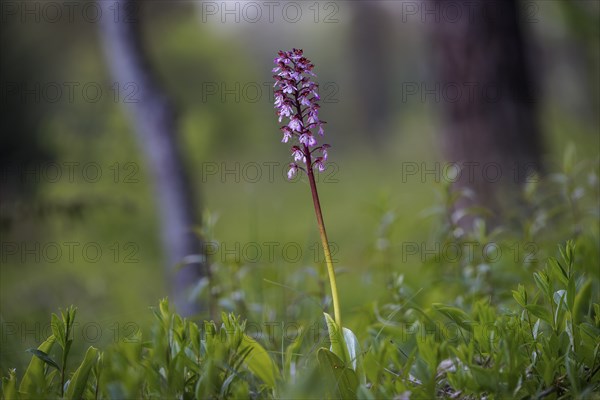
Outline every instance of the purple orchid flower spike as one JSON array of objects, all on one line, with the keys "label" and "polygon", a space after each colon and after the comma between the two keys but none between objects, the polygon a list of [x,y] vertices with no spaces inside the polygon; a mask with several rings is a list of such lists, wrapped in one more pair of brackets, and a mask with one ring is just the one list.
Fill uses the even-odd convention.
[{"label": "purple orchid flower spike", "polygon": [[316,76],[312,71],[314,67],[310,60],[304,57],[302,49],[294,49],[290,51],[279,51],[273,62],[277,65],[273,69],[276,88],[274,92],[275,98],[274,104],[277,111],[279,123],[286,117],[289,123],[281,127],[283,134],[282,142],[287,143],[294,138],[300,146],[292,145],[292,155],[295,161],[290,166],[288,177],[293,179],[299,168],[297,162],[302,161],[306,167],[306,171],[313,171],[314,166],[320,173],[326,169],[325,162],[328,156],[326,151],[330,146],[326,144],[318,147],[314,130],[322,137],[324,133],[323,128],[324,121],[319,120],[319,104],[318,85],[310,79]]},{"label": "purple orchid flower spike", "polygon": [[328,159],[329,144],[318,145],[316,135],[324,136],[323,126],[324,122],[319,119],[319,104],[318,85],[310,79],[316,75],[312,72],[314,66],[309,59],[305,58],[301,49],[294,49],[290,51],[279,51],[277,57],[273,60],[276,66],[273,70],[275,82],[274,103],[280,123],[287,117],[287,124],[281,127],[283,134],[282,143],[292,142],[291,155],[294,161],[289,164],[288,179],[295,177],[300,169],[308,175],[316,215],[325,256],[330,283],[335,317],[335,321],[341,330],[342,325],[338,293],[333,264],[323,218],[315,178],[314,169],[321,173],[327,169],[325,164]]}]

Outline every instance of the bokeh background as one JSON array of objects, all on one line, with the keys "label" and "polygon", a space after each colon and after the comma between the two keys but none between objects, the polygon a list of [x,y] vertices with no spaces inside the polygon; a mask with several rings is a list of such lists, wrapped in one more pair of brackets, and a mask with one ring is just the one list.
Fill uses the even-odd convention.
[{"label": "bokeh background", "polygon": [[[140,47],[153,80],[172,105],[179,163],[184,167],[195,217],[194,232],[206,242],[214,282],[190,282],[185,295],[204,306],[196,318],[208,318],[217,310],[233,311],[255,321],[293,321],[301,317],[319,319],[329,301],[322,254],[307,179],[286,180],[289,146],[282,144],[272,99],[272,62],[278,50],[301,48],[313,62],[321,90],[321,117],[327,122],[325,140],[331,144],[329,169],[320,175],[319,187],[325,219],[339,269],[342,298],[348,324],[388,289],[389,280],[402,278],[421,290],[420,299],[426,304],[462,287],[452,284],[464,271],[444,270],[426,250],[436,248],[436,233],[444,224],[445,194],[450,182],[443,170],[452,159],[452,133],[448,133],[454,102],[444,67],[454,62],[448,54],[462,38],[439,30],[440,23],[453,18],[440,3],[413,1],[219,2],[185,1],[150,1],[119,9],[119,2],[101,8],[90,2],[2,2],[1,69],[2,176],[0,313],[2,328],[0,368],[21,367],[29,357],[23,350],[36,344],[49,332],[49,314],[74,303],[78,308],[80,346],[109,344],[143,328],[159,298],[174,295],[169,283],[174,270],[167,260],[155,171],[161,170],[145,152],[134,110],[144,95],[137,80],[119,81],[111,68],[111,42],[102,31],[107,21],[124,19],[139,28]],[[478,63],[502,61],[505,68],[524,66],[518,85],[530,86],[533,96],[508,106],[530,114],[540,145],[536,155],[540,172],[528,183],[543,183],[565,167],[565,157],[586,162],[580,189],[592,196],[586,206],[597,213],[599,134],[600,3],[596,1],[517,1],[519,37],[501,36],[508,48],[523,46],[524,61],[473,30],[461,37],[484,43],[462,45],[487,50],[468,62],[476,81]],[[510,271],[504,279],[510,286],[490,292],[493,297],[510,297],[510,288],[528,268],[524,258],[534,251],[540,263],[571,231],[537,228],[540,235],[520,236],[511,253],[489,268]],[[591,228],[590,251],[597,251],[597,220],[589,222],[583,209],[578,224],[584,233]],[[525,146],[531,131],[513,133],[505,132],[515,153]],[[489,227],[515,224],[515,214],[497,215]],[[418,253],[407,254],[407,244],[418,244]],[[561,204],[560,190],[550,191],[556,203]],[[438,169],[438,173],[422,175],[421,169]]]}]

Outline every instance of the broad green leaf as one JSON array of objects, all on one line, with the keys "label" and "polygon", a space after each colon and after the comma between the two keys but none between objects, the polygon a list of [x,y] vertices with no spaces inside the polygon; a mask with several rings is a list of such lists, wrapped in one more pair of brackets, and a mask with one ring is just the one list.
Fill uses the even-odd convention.
[{"label": "broad green leaf", "polygon": [[343,328],[344,339],[348,352],[352,367],[356,373],[362,385],[366,383],[366,379],[363,367],[362,354],[361,355],[360,345],[355,335],[351,330],[347,328]]},{"label": "broad green leaf", "polygon": [[317,352],[319,363],[329,378],[332,378],[329,383],[335,384],[335,389],[334,393],[338,395],[337,397],[344,399],[356,399],[356,392],[359,385],[358,379],[355,372],[350,368],[334,353],[324,348],[320,348]]},{"label": "broad green leaf", "polygon": [[552,322],[552,318],[553,318],[550,312],[544,307],[540,305],[534,304],[528,304],[525,308],[529,311],[535,316],[550,324]]},{"label": "broad green leaf", "polygon": [[244,334],[242,341],[241,350],[244,351],[247,347],[251,351],[244,361],[249,370],[271,388],[275,387],[277,378],[279,377],[279,372],[267,351],[256,341]]},{"label": "broad green leaf", "polygon": [[525,307],[527,303],[527,294],[523,285],[519,284],[518,286],[518,290],[516,291],[514,290],[512,291],[513,297],[522,307]]},{"label": "broad green leaf", "polygon": [[57,370],[61,370],[58,364],[46,353],[38,349],[35,349],[31,348],[26,350],[28,352],[39,358],[46,363],[51,366],[57,369]]},{"label": "broad green leaf", "polygon": [[567,291],[565,290],[557,290],[554,294],[553,298],[556,305],[560,307],[561,305],[565,307],[565,311],[567,308],[566,300],[567,296]]},{"label": "broad green leaf", "polygon": [[556,259],[555,258],[551,258],[548,260],[548,264],[552,266],[556,272],[556,274],[561,283],[565,286],[569,285],[568,284],[569,277],[567,272],[560,262]]},{"label": "broad green leaf", "polygon": [[329,335],[329,337],[331,344],[330,350],[341,359],[345,366],[349,366],[352,361],[348,352],[348,349],[345,343],[344,337],[342,331],[337,324],[333,319],[328,313],[324,313]]},{"label": "broad green leaf", "polygon": [[565,246],[566,258],[564,259],[570,263],[574,260],[575,247],[575,244],[573,240],[568,240]]},{"label": "broad green leaf", "polygon": [[[37,356],[33,356],[27,369],[21,381],[19,388],[19,392],[22,394],[27,394],[34,395],[44,393],[46,392],[47,386],[44,371],[45,362]],[[55,341],[55,336],[51,335],[48,339],[39,346],[38,350],[48,354],[52,348]]]},{"label": "broad green leaf", "polygon": [[574,319],[574,323],[577,324],[581,321],[581,317],[587,313],[588,303],[590,299],[590,295],[592,286],[592,280],[588,279],[583,285],[576,295],[575,297],[572,315]]},{"label": "broad green leaf", "polygon": [[72,305],[66,309],[66,313],[61,313],[63,316],[63,320],[65,321],[65,325],[68,327],[69,331],[72,329],[74,323],[77,310],[77,308]]},{"label": "broad green leaf", "polygon": [[80,399],[83,395],[87,385],[91,370],[95,363],[98,355],[98,350],[90,345],[83,360],[71,379],[66,392],[65,397],[68,399]]},{"label": "broad green leaf", "polygon": [[169,309],[169,303],[167,298],[164,298],[160,300],[159,305],[160,312],[164,315],[168,315],[170,314]]},{"label": "broad green leaf", "polygon": [[459,326],[464,329],[468,331],[472,331],[472,325],[470,317],[462,310],[458,308],[449,306],[439,303],[435,303],[431,305],[435,310],[443,314],[454,322]]},{"label": "broad green leaf", "polygon": [[540,271],[533,274],[536,285],[546,296],[550,301],[552,298],[552,286],[548,274],[544,271]]}]

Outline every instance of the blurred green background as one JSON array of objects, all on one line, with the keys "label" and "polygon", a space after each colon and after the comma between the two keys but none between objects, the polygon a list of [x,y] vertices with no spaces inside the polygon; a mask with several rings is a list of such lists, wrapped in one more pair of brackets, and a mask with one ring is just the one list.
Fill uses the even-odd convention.
[{"label": "blurred green background", "polygon": [[[302,4],[303,16],[297,24],[275,18],[275,22],[221,21],[220,15],[203,15],[202,2],[150,2],[141,5],[143,43],[163,87],[177,105],[180,139],[192,184],[199,194],[197,209],[212,225],[197,227],[221,246],[211,261],[219,268],[220,308],[246,313],[247,318],[266,321],[293,320],[301,313],[319,319],[324,273],[317,229],[306,179],[287,182],[288,145],[282,145],[271,97],[272,59],[280,49],[302,48],[314,64],[322,90],[327,91],[321,104],[332,167],[320,176],[319,189],[330,240],[335,243],[343,304],[350,326],[365,306],[381,297],[392,274],[404,274],[414,287],[426,289],[422,302],[443,298],[452,287],[440,281],[437,269],[424,266],[419,257],[403,256],[403,242],[430,243],[442,217],[429,211],[443,203],[444,182],[414,176],[403,179],[402,172],[407,162],[444,163],[439,140],[443,124],[439,103],[404,96],[403,82],[435,82],[426,25],[417,18],[404,19],[400,2],[377,2],[387,32],[382,61],[389,72],[386,76],[356,76],[351,66],[360,55],[352,36],[356,18],[353,2],[317,2],[318,19],[307,3]],[[123,103],[128,90],[116,91],[106,65],[97,23],[89,23],[76,11],[73,21],[64,16],[59,22],[8,13],[4,7],[2,31],[2,259],[0,289],[2,332],[0,368],[22,367],[28,358],[23,349],[34,346],[48,333],[49,313],[73,303],[79,307],[80,346],[108,344],[143,326],[151,317],[148,308],[167,295],[155,199],[146,160],[140,151]],[[581,2],[537,1],[534,21],[523,25],[534,74],[539,79],[538,116],[544,141],[543,160],[548,171],[561,171],[563,155],[569,143],[575,146],[578,160],[596,160],[591,169],[596,174],[599,149],[599,57],[598,2]],[[365,126],[364,97],[357,79],[384,86],[385,119],[376,127]],[[72,100],[64,91],[55,103],[26,94],[15,83],[38,92],[52,83],[77,82]],[[547,232],[537,241],[538,259],[556,250],[556,241],[568,239],[568,232]],[[302,258],[293,262],[281,250],[286,243],[302,248]],[[89,101],[82,89],[87,83],[103,89],[97,102]],[[82,166],[97,165],[103,175],[91,182]],[[492,268],[523,264],[508,257]],[[63,176],[53,180],[53,165],[59,165]],[[256,257],[248,245],[258,244],[263,254]],[[266,243],[279,243],[270,259]],[[74,177],[68,176],[67,163],[74,163]],[[38,172],[27,172],[23,165],[39,166]],[[220,84],[236,94],[222,94]],[[496,296],[510,296],[510,286]],[[75,243],[72,258],[68,256],[70,243]],[[272,180],[267,165],[275,165]],[[25,2],[13,2],[20,11]],[[95,248],[103,251],[96,261]],[[54,257],[56,245],[63,253]],[[332,22],[323,22],[332,11]]]}]

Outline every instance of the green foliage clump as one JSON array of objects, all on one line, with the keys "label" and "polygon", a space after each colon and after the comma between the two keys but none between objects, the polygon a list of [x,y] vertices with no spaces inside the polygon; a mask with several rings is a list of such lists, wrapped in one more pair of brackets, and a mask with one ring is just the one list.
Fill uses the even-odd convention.
[{"label": "green foliage clump", "polygon": [[514,303],[506,309],[492,305],[486,297],[475,301],[468,310],[437,303],[427,311],[414,306],[409,301],[398,307],[393,319],[379,321],[372,325],[369,351],[365,357],[366,370],[371,372],[367,378],[374,383],[372,389],[378,398],[392,396],[396,393],[411,393],[410,398],[448,397],[453,398],[546,398],[597,398],[600,387],[600,304],[592,299],[592,279],[577,271],[574,245],[569,241],[561,252],[561,259],[550,258],[546,268],[533,274],[536,289],[528,292],[522,284],[513,291]]},{"label": "green foliage clump", "polygon": [[[69,308],[59,317],[52,314],[52,335],[36,349],[29,350],[33,355],[29,366],[18,383],[15,369],[2,379],[2,394],[5,399],[52,398],[239,398],[307,397],[320,398],[468,398],[600,398],[600,306],[594,281],[578,269],[574,242],[569,242],[560,251],[561,259],[551,258],[544,269],[533,274],[534,291],[519,285],[513,291],[514,302],[506,308],[495,306],[484,298],[474,301],[468,309],[437,303],[424,310],[410,301],[382,306],[373,313],[362,348],[353,333],[344,327],[341,331],[329,315],[325,315],[329,348],[321,347],[316,352],[304,350],[311,344],[307,334],[302,334],[282,351],[280,359],[245,333],[245,323],[232,314],[222,314],[222,323],[205,322],[202,327],[172,312],[166,299],[160,302],[150,336],[146,339],[139,332],[102,352],[90,346],[77,369],[70,372],[65,370],[72,341],[70,334],[75,316],[75,308]],[[59,345],[59,359],[52,356],[55,343]],[[386,318],[381,317],[382,310],[392,310]]]},{"label": "green foliage clump", "polygon": [[[197,324],[182,318],[170,310],[168,300],[162,300],[154,312],[156,318],[152,333],[148,341],[143,341],[140,332],[102,353],[92,347],[88,349],[82,362],[65,383],[66,372],[64,368],[72,340],[68,336],[73,324],[76,309],[69,308],[60,322],[54,314],[52,318],[53,334],[36,349],[29,350],[33,355],[30,365],[17,386],[16,371],[11,370],[2,382],[3,397],[7,399],[20,398],[58,397],[70,399],[93,398],[220,398],[265,397],[273,390],[279,378],[279,371],[265,349],[257,342],[245,334],[245,323],[232,315],[222,314],[223,323],[219,329],[214,322],[205,322],[202,333]],[[50,354],[55,342],[62,348],[61,365],[54,361]]]},{"label": "green foliage clump", "polygon": [[[51,318],[52,333],[38,348],[27,350],[33,355],[25,371],[2,371],[2,399],[60,398],[93,399],[124,398],[216,398],[286,398],[509,399],[600,399],[600,253],[598,245],[598,198],[597,161],[591,173],[572,151],[567,151],[562,172],[552,175],[551,182],[535,180],[526,185],[524,199],[532,213],[516,216],[512,226],[489,229],[478,218],[471,232],[460,231],[452,216],[454,198],[451,192],[438,211],[444,224],[437,232],[436,241],[458,247],[472,243],[489,243],[510,255],[493,264],[486,252],[462,257],[435,257],[411,268],[396,268],[400,260],[389,245],[369,259],[374,271],[386,265],[386,292],[368,296],[376,301],[344,315],[351,329],[339,326],[329,315],[318,312],[331,304],[325,288],[325,274],[307,267],[273,287],[292,293],[282,301],[270,291],[254,286],[246,264],[211,261],[211,282],[199,282],[198,292],[209,291],[215,308],[230,311],[222,314],[220,320],[200,323],[178,316],[164,299],[154,311],[154,321],[146,332],[138,331],[101,351],[92,347],[74,356],[73,344],[76,310],[72,307]],[[283,335],[251,335],[249,327],[256,321],[274,321],[280,313],[288,318]],[[386,211],[378,241],[392,243],[393,216]],[[213,238],[211,218],[207,218],[202,237]],[[522,254],[517,254],[521,242],[534,244]],[[564,243],[556,252],[556,242]]]}]

